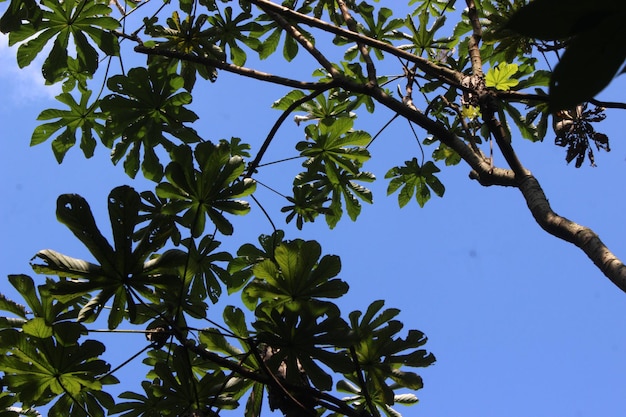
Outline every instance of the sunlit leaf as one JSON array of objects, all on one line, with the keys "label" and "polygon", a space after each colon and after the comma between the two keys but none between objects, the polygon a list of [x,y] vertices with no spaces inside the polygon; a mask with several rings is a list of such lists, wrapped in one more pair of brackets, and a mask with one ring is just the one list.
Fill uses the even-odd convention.
[{"label": "sunlit leaf", "polygon": [[517,85],[519,81],[512,77],[517,73],[518,69],[517,64],[500,63],[495,68],[490,68],[486,75],[485,82],[487,87],[493,87],[499,90],[506,91]]}]

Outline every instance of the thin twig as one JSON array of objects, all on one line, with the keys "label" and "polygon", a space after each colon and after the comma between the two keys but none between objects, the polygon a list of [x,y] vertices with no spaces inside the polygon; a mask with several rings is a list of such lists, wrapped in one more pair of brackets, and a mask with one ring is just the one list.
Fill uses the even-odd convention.
[{"label": "thin twig", "polygon": [[365,147],[367,149],[388,126],[400,115],[396,113],[389,121],[385,123],[381,129],[376,133]]},{"label": "thin twig", "polygon": [[[375,84],[377,83],[376,68],[370,55],[369,50],[365,44],[361,42],[357,42],[357,47],[358,47],[362,57],[365,62],[368,79],[371,83]],[[358,32],[357,23],[354,19],[350,13],[348,8],[346,4],[343,0],[337,0],[339,6],[347,26],[352,32]]]},{"label": "thin twig", "polygon": [[251,197],[259,207],[264,214],[273,229],[274,232],[278,231],[274,223],[268,213],[263,206],[254,195],[251,195]]},{"label": "thin twig", "polygon": [[111,375],[129,363],[147,350],[152,347],[153,347],[153,343],[150,343],[143,348],[138,352],[131,356],[131,357],[124,361],[116,367],[105,374],[95,379],[100,380],[110,375]]},{"label": "thin twig", "polygon": [[323,84],[323,88],[318,89],[307,95],[295,101],[287,107],[274,124],[271,129],[261,147],[255,158],[249,166],[244,177],[251,177],[256,170],[275,135],[286,118],[297,108],[304,103],[313,99],[324,92],[336,86],[337,82],[335,80]]}]

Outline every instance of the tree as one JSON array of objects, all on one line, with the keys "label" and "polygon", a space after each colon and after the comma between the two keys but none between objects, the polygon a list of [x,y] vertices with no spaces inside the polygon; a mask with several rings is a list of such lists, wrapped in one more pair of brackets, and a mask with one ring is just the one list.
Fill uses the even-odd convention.
[{"label": "tree", "polygon": [[[523,166],[512,147],[514,134],[537,142],[547,135],[549,111],[555,110],[556,145],[567,146],[567,161],[595,163],[591,145],[608,150],[608,138],[590,124],[603,119],[603,108],[621,104],[591,101],[574,108],[555,108],[546,90],[551,75],[532,54],[566,49],[568,38],[537,42],[513,32],[507,21],[524,2],[466,2],[467,10],[459,14],[448,1],[413,2],[410,16],[397,18],[390,9],[340,1],[293,1],[280,5],[266,0],[183,2],[175,5],[119,4],[116,12],[101,2],[12,1],[3,16],[0,28],[18,48],[18,64],[26,66],[50,44],[42,69],[46,81],[64,85],[58,100],[70,109],[44,109],[30,143],[50,142],[59,163],[78,140],[86,157],[92,156],[98,138],[132,179],[139,173],[154,183],[153,191],[139,192],[127,185],[110,190],[107,201],[113,239],[110,243],[97,225],[87,200],[73,193],[59,196],[56,216],[93,254],[92,263],[51,250],[38,251],[32,263],[35,272],[54,277],[37,286],[27,274],[8,277],[28,307],[3,297],[1,307],[13,316],[2,318],[2,402],[7,416],[19,413],[10,406],[33,407],[51,404],[50,415],[103,415],[105,411],[125,415],[208,415],[240,406],[250,416],[259,414],[263,403],[288,415],[394,415],[392,405],[417,401],[411,392],[422,387],[421,377],[410,369],[430,365],[435,357],[424,349],[425,335],[414,329],[402,335],[399,311],[376,301],[348,314],[330,300],[345,296],[348,284],[338,277],[342,264],[337,256],[325,255],[317,241],[287,237],[279,228],[232,253],[220,250],[220,241],[236,235],[233,216],[247,213],[263,170],[267,150],[274,145],[282,125],[294,112],[306,138],[295,145],[303,170],[294,176],[281,210],[299,229],[321,217],[334,228],[345,213],[354,221],[373,196],[363,184],[375,179],[365,168],[370,156],[369,145],[385,132],[358,131],[356,116],[386,108],[430,135],[419,143],[422,153],[387,171],[388,194],[397,194],[400,207],[414,199],[421,206],[445,192],[437,167],[466,163],[471,169],[470,177],[483,185],[519,188],[541,228],[580,247],[619,288],[625,290],[624,267],[592,231],[555,214],[535,177]],[[190,126],[200,117],[189,107],[201,79],[218,82],[225,72],[290,89],[274,106],[281,114],[253,156],[251,147],[237,138],[210,142]],[[134,324],[146,335],[148,376],[141,384],[144,392],[126,391],[116,405],[106,388],[119,382],[109,364],[100,358],[106,344],[89,337],[93,324],[105,322],[112,332],[122,323]],[[245,66],[254,57],[292,61],[308,56],[315,59],[308,72],[285,76],[265,73]],[[241,295],[244,308],[225,306],[222,324],[207,316],[208,301],[217,302],[224,291]],[[509,167],[498,168],[487,148],[493,140]],[[353,395],[342,401],[331,387]],[[402,82],[397,92],[387,89],[391,82]],[[446,15],[458,20],[453,27],[445,25]],[[339,54],[324,51],[336,44]]]}]

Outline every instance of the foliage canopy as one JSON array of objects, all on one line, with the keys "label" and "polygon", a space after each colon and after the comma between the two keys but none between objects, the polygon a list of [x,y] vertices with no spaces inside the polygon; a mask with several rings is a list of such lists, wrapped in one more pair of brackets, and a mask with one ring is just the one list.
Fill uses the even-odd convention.
[{"label": "foliage canopy", "polygon": [[[77,259],[51,249],[39,251],[30,263],[35,273],[49,276],[38,286],[28,275],[10,275],[9,281],[27,305],[0,296],[0,365],[1,375],[0,416],[36,415],[38,407],[49,405],[50,416],[207,416],[238,407],[246,417],[259,416],[264,405],[290,416],[397,416],[396,404],[414,404],[423,379],[414,370],[432,365],[436,357],[425,349],[426,335],[415,329],[404,333],[399,311],[378,300],[346,315],[336,301],[347,293],[339,256],[324,254],[319,242],[287,237],[270,221],[274,230],[232,253],[220,251],[221,241],[236,233],[231,216],[248,214],[265,154],[285,120],[293,114],[305,137],[294,146],[303,171],[295,172],[281,212],[300,229],[322,216],[331,229],[346,215],[353,221],[374,198],[366,185],[376,179],[365,167],[372,156],[368,148],[385,129],[371,133],[358,128],[358,116],[383,106],[408,121],[422,152],[387,172],[388,194],[396,194],[400,206],[444,196],[445,186],[437,176],[446,166],[467,163],[471,177],[484,185],[515,187],[521,191],[538,223],[551,234],[579,246],[619,288],[626,291],[626,268],[592,231],[554,214],[536,178],[521,163],[514,152],[515,135],[536,142],[548,137],[550,116],[557,146],[567,147],[566,162],[596,164],[592,146],[609,151],[609,138],[591,125],[604,119],[604,107],[626,107],[619,103],[602,103],[593,98],[620,70],[626,56],[622,23],[626,10],[623,1],[564,1],[410,0],[410,14],[401,17],[388,7],[348,0],[181,0],[177,2],[80,0],[10,0],[0,22],[0,29],[17,49],[17,63],[23,69],[44,53],[42,73],[49,84],[61,83],[60,109],[43,109],[31,138],[32,146],[49,141],[58,163],[77,142],[88,159],[99,142],[111,151],[111,161],[133,178],[140,173],[155,184],[153,190],[139,192],[127,185],[112,189],[107,198],[112,241],[107,240],[84,197],[69,193],[58,197],[57,216],[92,254],[94,261]],[[191,126],[200,116],[190,109],[199,81],[219,82],[223,71],[290,89],[272,105],[281,114],[262,143],[248,144],[236,137],[211,142]],[[146,378],[114,400],[106,387],[120,382],[102,356],[106,344],[89,338],[93,323],[105,320],[111,333],[125,322],[146,335]],[[307,74],[272,74],[255,69],[265,61],[296,62],[305,54],[316,62]],[[218,303],[224,292],[240,295],[243,307],[225,306],[222,324],[207,317],[208,302]],[[496,167],[487,151],[491,142],[501,151],[508,167]],[[428,136],[420,141],[415,129],[424,130]],[[608,41],[602,48],[594,48],[598,38]],[[546,63],[537,59],[540,55],[554,54]],[[400,82],[396,92],[388,86]]]}]

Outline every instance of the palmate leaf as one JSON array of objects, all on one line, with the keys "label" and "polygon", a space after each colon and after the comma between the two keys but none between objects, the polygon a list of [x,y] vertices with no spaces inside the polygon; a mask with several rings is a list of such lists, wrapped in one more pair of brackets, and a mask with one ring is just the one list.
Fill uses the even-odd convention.
[{"label": "palmate leaf", "polygon": [[98,390],[87,391],[83,390],[75,396],[71,396],[67,393],[61,396],[57,402],[51,407],[48,413],[48,417],[84,417],[86,409],[90,416],[100,416],[104,417],[105,413],[113,407],[114,403],[114,399],[109,393]]},{"label": "palmate leaf", "polygon": [[[395,32],[398,28],[399,29],[405,25],[403,19],[390,19],[393,14],[392,10],[383,7],[378,10],[376,19],[373,13],[376,9],[371,5],[363,2],[358,5],[358,11],[359,15],[364,21],[365,25],[359,28],[361,33],[371,38],[388,42],[399,37]],[[344,56],[346,60],[352,60],[356,58],[359,50],[357,45],[349,48]],[[336,37],[332,42],[339,45],[345,44],[350,42],[340,37]],[[378,59],[383,59],[384,55],[379,49],[372,50]]]},{"label": "palmate leaf", "polygon": [[70,110],[47,109],[39,114],[38,120],[44,120],[59,119],[36,127],[29,143],[33,146],[44,142],[61,129],[65,129],[52,141],[52,148],[58,163],[62,162],[67,151],[75,144],[77,131],[81,132],[80,145],[86,158],[93,157],[96,142],[93,136],[94,130],[100,139],[103,135],[104,125],[97,120],[104,120],[103,114],[96,111],[97,103],[87,104],[91,95],[91,91],[86,91],[81,94],[80,103],[76,102],[73,96],[68,93],[63,93],[56,97],[58,101],[69,106]]},{"label": "palmate leaf", "polygon": [[[167,28],[160,25],[153,25],[147,20],[146,33],[155,38],[164,38],[164,41],[154,40],[155,49],[175,50],[185,54],[195,54],[199,56],[212,58],[221,61],[225,60],[225,52],[215,44],[215,31],[210,28],[205,28],[207,21],[207,16],[203,14],[196,16],[192,14],[181,20],[178,12],[174,11],[171,17],[166,20]],[[150,56],[149,61],[150,66],[167,66],[171,68],[176,68],[185,81],[184,86],[187,91],[192,90],[196,80],[196,74],[212,82],[217,79],[217,72],[215,68],[185,60],[174,58],[154,56]]]},{"label": "palmate leaf", "polygon": [[[157,379],[150,385],[144,385],[149,400],[152,396],[160,398],[155,410],[164,410],[163,414],[181,416],[195,411],[203,415],[211,415],[210,408],[227,409],[234,409],[239,405],[232,395],[242,388],[243,380],[235,381],[227,385],[230,379],[221,370],[208,372],[204,369],[193,369],[198,357],[192,357],[184,346],[176,346],[172,354],[163,360],[157,359],[152,373]],[[116,407],[116,410],[129,409],[122,403]],[[143,396],[134,394],[134,399],[139,399]],[[125,398],[131,398],[130,393],[126,393]],[[125,416],[139,415],[126,413]]]},{"label": "palmate leaf", "polygon": [[416,25],[413,19],[410,15],[405,19],[406,25],[409,28],[411,35],[402,33],[403,37],[411,42],[411,46],[420,56],[425,50],[432,57],[437,56],[438,51],[446,50],[453,41],[453,38],[445,38],[435,39],[435,33],[444,26],[446,17],[440,13],[432,14],[438,16],[430,27],[428,25],[431,15],[426,9],[419,13],[419,23]]},{"label": "palmate leaf", "polygon": [[301,368],[314,386],[322,390],[330,390],[332,386],[332,377],[315,362],[320,361],[334,371],[344,373],[353,371],[354,367],[345,350],[339,351],[332,351],[325,346],[348,347],[353,341],[353,337],[347,330],[346,322],[334,314],[323,319],[306,311],[292,311],[284,310],[281,314],[276,310],[267,311],[257,310],[256,314],[257,320],[251,324],[257,329],[257,339],[273,349],[273,355],[266,362],[269,369],[275,372],[284,364],[286,381],[301,386],[302,380]]},{"label": "palmate leaf", "polygon": [[312,184],[305,184],[293,187],[293,197],[287,197],[287,200],[292,204],[281,208],[281,212],[285,212],[289,213],[286,218],[287,224],[296,217],[296,225],[299,230],[302,229],[304,222],[313,222],[318,215],[329,213],[329,208],[323,205],[330,200],[327,195],[318,191]]},{"label": "palmate leaf", "polygon": [[128,186],[114,188],[109,195],[109,213],[111,221],[114,241],[113,248],[96,226],[92,213],[88,204],[82,197],[72,194],[61,195],[57,201],[57,218],[73,232],[90,251],[99,265],[69,257],[51,250],[39,251],[34,258],[44,263],[31,263],[36,272],[56,275],[71,278],[57,282],[50,291],[57,298],[63,301],[95,291],[100,291],[80,310],[79,320],[95,319],[106,302],[113,297],[113,303],[108,320],[109,328],[115,328],[125,316],[133,321],[136,315],[135,294],[141,294],[149,298],[154,294],[150,287],[158,284],[164,278],[159,274],[162,268],[170,270],[173,265],[160,266],[158,260],[146,262],[147,258],[163,246],[168,239],[171,228],[167,219],[158,218],[151,222],[141,239],[133,249],[133,238],[135,229],[139,221],[138,211],[140,205],[138,193]]},{"label": "palmate leaf", "polygon": [[[245,168],[245,164],[241,156],[231,156],[230,148],[227,142],[223,141],[215,145],[207,141],[197,145],[193,153],[189,147],[184,145],[178,147],[173,153],[173,160],[167,167],[165,174],[168,181],[160,183],[156,188],[157,196],[171,200],[166,207],[169,214],[176,215],[181,212],[185,212],[176,220],[182,225],[190,229],[193,237],[199,237],[204,231],[207,217],[214,223],[218,231],[225,235],[231,235],[234,231],[232,225],[221,212],[239,215],[247,214],[250,209],[249,204],[245,201],[235,199],[252,194],[256,187],[256,182],[250,178],[239,179]],[[194,167],[194,158],[199,166],[199,170]]]},{"label": "palmate leaf", "polygon": [[253,266],[252,271],[256,279],[249,283],[243,291],[242,296],[246,305],[252,309],[271,311],[275,310],[280,311],[286,309],[294,311],[305,310],[311,311],[318,315],[323,314],[331,310],[336,311],[336,306],[331,302],[320,300],[326,298],[339,298],[347,292],[348,286],[345,282],[336,277],[342,267],[339,257],[332,255],[326,255],[321,258],[321,247],[317,242],[298,240],[282,242],[275,250],[273,259],[266,259]]},{"label": "palmate leaf", "polygon": [[518,71],[518,64],[509,64],[505,62],[498,64],[495,68],[490,68],[486,75],[485,82],[487,87],[493,87],[499,90],[506,91],[516,86],[519,82],[516,78],[512,78]]},{"label": "palmate leaf", "polygon": [[110,414],[121,414],[121,417],[133,417],[146,416],[156,417],[161,415],[160,411],[164,409],[167,405],[163,404],[160,397],[156,396],[154,387],[157,382],[143,381],[141,383],[143,390],[144,388],[145,395],[130,391],[126,391],[120,394],[119,398],[131,401],[124,401],[117,404],[110,409]]},{"label": "palmate leaf", "polygon": [[[423,333],[416,330],[410,330],[404,339],[397,336],[403,327],[402,322],[392,319],[400,312],[396,309],[389,309],[381,311],[384,303],[379,300],[371,304],[362,319],[360,311],[353,311],[350,315],[350,327],[359,340],[354,346],[354,352],[361,368],[365,373],[367,388],[369,392],[378,394],[382,403],[389,405],[393,404],[395,395],[392,387],[394,382],[397,386],[416,390],[422,388],[422,381],[420,375],[402,370],[403,366],[416,367],[425,367],[431,365],[435,360],[434,356],[422,349],[417,349],[425,344],[427,340]],[[386,381],[393,380],[391,384]],[[361,384],[357,380],[352,381]]]},{"label": "palmate leaf", "polygon": [[[134,178],[140,168],[140,164],[145,177],[158,182],[164,173],[154,148],[160,145],[170,152],[175,146],[169,137],[174,137],[185,143],[195,143],[201,140],[194,129],[185,125],[198,119],[198,115],[184,107],[193,100],[189,92],[177,92],[184,86],[185,80],[175,73],[173,68],[165,68],[154,65],[148,68],[132,68],[127,75],[117,75],[108,79],[107,86],[113,93],[101,99],[101,107],[107,117],[106,134],[102,141],[109,147],[113,147],[115,141],[121,137],[121,141],[116,143],[112,155],[112,162],[117,163],[126,155],[124,165],[126,173]],[[144,160],[140,163],[140,151],[143,144]]]},{"label": "palmate leaf", "polygon": [[[330,199],[330,206],[318,208],[324,211],[326,222],[330,228],[334,228],[341,218],[344,212],[343,207],[344,205],[350,218],[355,221],[361,211],[360,200],[371,204],[374,200],[370,190],[362,186],[357,182],[373,182],[375,179],[374,175],[368,172],[360,172],[356,174],[343,170],[336,172],[332,169],[322,165],[319,173],[312,169],[308,172],[300,173],[294,180],[294,186],[299,187],[309,186],[307,199],[311,202]],[[291,206],[292,210],[302,210],[302,206]],[[327,176],[326,172],[331,172],[332,179]],[[288,206],[283,211],[289,211]]]},{"label": "palmate leaf", "polygon": [[445,187],[434,174],[440,171],[431,160],[420,166],[419,164],[416,157],[409,161],[405,161],[405,166],[391,168],[384,177],[391,178],[387,191],[388,196],[400,189],[398,200],[400,207],[404,207],[411,199],[415,195],[416,200],[422,208],[431,196],[430,192],[431,188],[437,196],[442,197],[445,191]]},{"label": "palmate leaf", "polygon": [[109,16],[111,12],[107,1],[101,0],[82,1],[76,0],[59,1],[55,0],[42,0],[41,20],[34,23],[23,24],[17,29],[10,31],[9,40],[10,45],[25,41],[18,49],[17,55],[18,65],[22,68],[29,65],[50,41],[54,39],[51,51],[45,60],[42,68],[44,77],[47,81],[53,83],[62,78],[68,66],[68,49],[71,41],[76,50],[76,57],[82,69],[93,75],[97,70],[100,56],[92,44],[93,42],[104,55],[114,56],[119,54],[119,46],[116,38],[111,31],[119,26],[119,21]]},{"label": "palmate leaf", "polygon": [[216,44],[224,51],[228,48],[230,58],[233,64],[240,66],[245,64],[247,57],[245,52],[239,44],[243,44],[254,50],[259,50],[261,43],[255,36],[250,35],[254,32],[258,32],[262,29],[260,24],[252,20],[252,15],[248,13],[241,13],[234,17],[232,7],[226,7],[222,13],[211,15],[206,19],[211,26],[211,32],[214,36]]},{"label": "palmate leaf", "polygon": [[[368,384],[368,399],[364,396],[361,390],[357,385],[360,383],[358,379],[355,375],[346,375],[347,380],[341,380],[337,382],[336,387],[338,391],[353,394],[344,400],[358,411],[369,414],[370,410],[368,400],[388,417],[402,417],[402,414],[390,406],[386,401],[382,393],[372,384]],[[394,394],[392,404],[413,405],[419,401],[417,397],[411,393],[404,393],[402,394]],[[403,388],[400,385],[393,383],[388,387],[392,390]],[[332,414],[328,417],[340,417],[336,414]]]},{"label": "palmate leaf", "polygon": [[228,294],[231,294],[242,289],[252,277],[253,273],[252,268],[257,264],[267,259],[274,259],[275,249],[284,241],[284,231],[277,230],[270,235],[260,235],[258,239],[261,247],[259,248],[249,243],[242,245],[237,252],[237,257],[232,260],[228,266],[228,272],[230,275],[230,280],[228,286]]},{"label": "palmate leaf", "polygon": [[[100,393],[104,384],[119,383],[117,379],[110,375],[102,378],[109,370],[110,366],[98,358],[105,350],[104,344],[94,340],[87,340],[82,343],[63,346],[58,345],[53,338],[40,338],[30,336],[26,333],[13,330],[4,330],[1,336],[2,344],[11,346],[8,355],[0,355],[0,367],[4,373],[3,381],[11,392],[15,392],[22,403],[29,406],[47,404],[59,395],[68,394],[67,398],[60,398],[65,404],[57,405],[57,409],[65,410],[67,415],[82,415],[76,408],[73,413],[67,413],[73,404],[72,396],[75,400],[87,394],[95,395],[102,394],[110,399],[103,402],[110,406],[113,402],[108,394]],[[103,415],[102,407],[98,414]]]},{"label": "palmate leaf", "polygon": [[195,298],[202,300],[210,298],[213,303],[217,302],[222,292],[220,281],[226,285],[229,281],[230,274],[215,263],[220,262],[229,262],[233,257],[227,252],[213,252],[219,247],[221,243],[215,240],[213,236],[208,235],[203,237],[197,246],[193,239],[185,239],[181,242],[188,250],[186,263],[185,263],[187,274],[185,278],[185,285],[188,286],[190,293]]},{"label": "palmate leaf", "polygon": [[370,142],[371,136],[365,131],[352,131],[353,119],[343,117],[331,120],[325,119],[318,125],[309,125],[305,130],[309,140],[300,142],[296,145],[296,149],[300,152],[301,156],[308,158],[303,165],[307,167],[315,168],[324,164],[326,174],[334,184],[334,173],[340,170],[345,170],[357,175],[362,164],[371,157],[365,146]]},{"label": "palmate leaf", "polygon": [[452,3],[448,0],[430,0],[426,2],[419,0],[410,0],[408,4],[410,6],[419,3],[413,12],[414,15],[425,11],[432,15],[440,15],[447,10],[455,10],[453,2]]},{"label": "palmate leaf", "polygon": [[[271,18],[264,14],[255,19],[262,24],[249,34],[250,36],[259,39],[269,32],[269,35],[263,39],[259,45],[255,48],[259,55],[260,59],[265,59],[274,54],[280,43],[282,36],[285,35],[283,45],[282,56],[287,62],[291,62],[297,55],[299,51],[299,46],[297,41],[292,37],[286,34],[282,27]],[[303,36],[313,44],[315,44],[315,40],[312,35],[301,26],[296,26]]]},{"label": "palmate leaf", "polygon": [[58,343],[65,346],[75,344],[81,334],[85,334],[86,330],[83,325],[74,321],[78,314],[77,310],[70,308],[84,301],[81,296],[69,297],[63,301],[56,300],[50,293],[49,288],[52,284],[51,279],[36,289],[32,278],[26,275],[9,275],[8,280],[28,304],[29,311],[23,306],[5,299],[1,304],[0,309],[17,315],[19,319],[2,318],[0,322],[0,328],[22,328],[26,334],[41,338],[47,338],[54,335]]},{"label": "palmate leaf", "polygon": [[[302,164],[307,170],[294,178],[294,189],[298,194],[289,199],[293,204],[282,209],[283,212],[290,212],[288,219],[299,216],[300,227],[303,220],[312,221],[318,213],[324,212],[328,224],[332,229],[343,215],[342,201],[351,220],[356,220],[361,210],[360,200],[372,203],[372,193],[357,183],[361,181],[370,182],[374,180],[373,174],[360,171],[362,164],[371,157],[365,146],[372,139],[367,132],[352,130],[353,121],[349,118],[342,117],[337,119],[322,119],[319,124],[309,125],[305,128],[308,140],[299,142],[295,147],[307,160]],[[321,205],[326,199],[331,202],[327,208]]]},{"label": "palmate leaf", "polygon": [[[304,103],[295,110],[307,112],[306,116],[298,116],[295,118],[296,122],[307,120],[317,120],[324,123],[327,127],[338,121],[336,128],[341,128],[345,126],[350,126],[342,133],[345,133],[352,128],[352,124],[343,119],[353,120],[356,116],[352,111],[358,107],[359,101],[342,95],[335,91],[331,91],[327,97],[322,94],[316,96],[314,100]],[[291,92],[286,96],[272,105],[275,108],[284,110],[292,102],[300,98],[297,93],[299,89]]]}]

